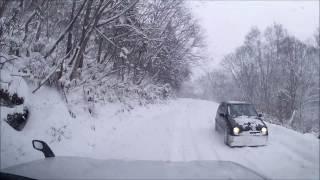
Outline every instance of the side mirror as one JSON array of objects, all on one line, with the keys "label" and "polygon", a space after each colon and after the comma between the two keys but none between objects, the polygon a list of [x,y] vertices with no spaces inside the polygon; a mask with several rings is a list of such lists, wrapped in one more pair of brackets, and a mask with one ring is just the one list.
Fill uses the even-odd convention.
[{"label": "side mirror", "polygon": [[223,113],[219,113],[219,114],[221,117],[225,117],[227,116]]},{"label": "side mirror", "polygon": [[260,114],[258,114],[258,117],[262,117],[263,116],[260,112]]},{"label": "side mirror", "polygon": [[45,158],[54,157],[55,157],[54,153],[53,152],[49,146],[43,141],[39,140],[32,140],[32,142],[33,148],[37,150],[42,152],[44,154]]}]

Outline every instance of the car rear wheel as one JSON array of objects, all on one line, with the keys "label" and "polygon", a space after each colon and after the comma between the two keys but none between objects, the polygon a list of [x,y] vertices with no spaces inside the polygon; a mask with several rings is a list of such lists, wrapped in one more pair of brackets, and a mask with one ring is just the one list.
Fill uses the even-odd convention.
[{"label": "car rear wheel", "polygon": [[215,122],[215,131],[218,131],[218,129],[216,121]]},{"label": "car rear wheel", "polygon": [[225,129],[224,132],[224,143],[229,146],[228,142],[229,138],[227,129]]}]

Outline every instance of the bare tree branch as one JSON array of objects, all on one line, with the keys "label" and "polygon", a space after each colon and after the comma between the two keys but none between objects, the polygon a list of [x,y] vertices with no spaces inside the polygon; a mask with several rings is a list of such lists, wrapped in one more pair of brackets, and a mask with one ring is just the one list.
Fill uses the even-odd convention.
[{"label": "bare tree branch", "polygon": [[63,39],[65,35],[71,28],[75,22],[77,18],[83,9],[85,5],[88,0],[85,0],[81,6],[77,13],[73,19],[66,28],[60,35],[58,39],[50,49],[45,55],[44,58],[46,58],[51,55],[53,51],[54,51],[56,47],[59,43]]},{"label": "bare tree branch", "polygon": [[135,0],[133,3],[121,12],[118,14],[108,19],[103,22],[99,23],[96,27],[100,27],[109,23],[118,18],[122,15],[124,14],[132,8],[137,4],[139,0]]}]

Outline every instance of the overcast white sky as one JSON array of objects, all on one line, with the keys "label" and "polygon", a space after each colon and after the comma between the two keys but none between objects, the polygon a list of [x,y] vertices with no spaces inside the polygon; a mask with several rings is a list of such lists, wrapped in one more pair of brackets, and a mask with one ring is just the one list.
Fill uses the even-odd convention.
[{"label": "overcast white sky", "polygon": [[206,63],[206,68],[209,66],[216,66],[224,55],[231,52],[243,42],[245,36],[252,26],[256,26],[262,31],[268,26],[273,24],[274,22],[282,24],[287,29],[289,33],[295,36],[301,40],[310,40],[315,33],[317,27],[319,27],[319,0],[311,1],[234,1],[208,1],[201,2],[190,0],[189,4],[195,16],[200,22],[200,24],[205,32],[206,42],[208,47],[210,63]]}]

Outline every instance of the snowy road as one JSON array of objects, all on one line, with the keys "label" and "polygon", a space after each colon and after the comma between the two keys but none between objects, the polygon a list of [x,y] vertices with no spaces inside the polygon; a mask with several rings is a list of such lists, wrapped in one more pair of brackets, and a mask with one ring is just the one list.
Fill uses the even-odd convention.
[{"label": "snowy road", "polygon": [[[214,102],[190,99],[182,99],[172,100],[165,104],[150,105],[146,107],[139,107],[130,112],[114,114],[110,113],[112,107],[97,107],[97,118],[83,116],[79,119],[68,119],[68,113],[66,109],[61,109],[61,102],[56,100],[55,96],[49,96],[53,99],[46,99],[46,102],[34,101],[33,114],[42,114],[35,111],[46,111],[45,115],[33,116],[34,120],[29,122],[22,133],[17,135],[17,131],[9,130],[6,124],[2,123],[1,163],[3,167],[41,158],[38,152],[31,149],[31,140],[35,138],[42,139],[50,142],[52,134],[48,133],[48,129],[52,126],[58,126],[67,125],[66,131],[68,135],[60,140],[49,143],[57,156],[83,156],[101,159],[155,160],[170,161],[213,160],[227,160],[236,162],[253,169],[262,174],[272,178],[278,178],[319,179],[319,140],[311,135],[304,135],[276,125],[269,124],[269,145],[261,147],[230,148],[224,145],[222,136],[214,131],[214,118],[218,104]],[[60,118],[55,117],[58,110]],[[42,122],[45,116],[46,121]]]},{"label": "snowy road", "polygon": [[270,133],[268,146],[262,147],[254,147],[230,148],[224,145],[222,135],[218,134],[214,131],[214,122],[213,120],[218,104],[213,102],[188,99],[180,99],[170,103],[169,106],[163,106],[158,109],[151,109],[154,111],[147,114],[137,111],[134,119],[126,119],[129,123],[116,131],[111,138],[112,140],[105,155],[114,158],[169,160],[174,161],[207,160],[230,160],[244,165],[270,177],[277,178],[319,178],[319,141],[315,138],[307,135],[303,135],[288,129],[274,125],[269,125],[269,131]]}]

